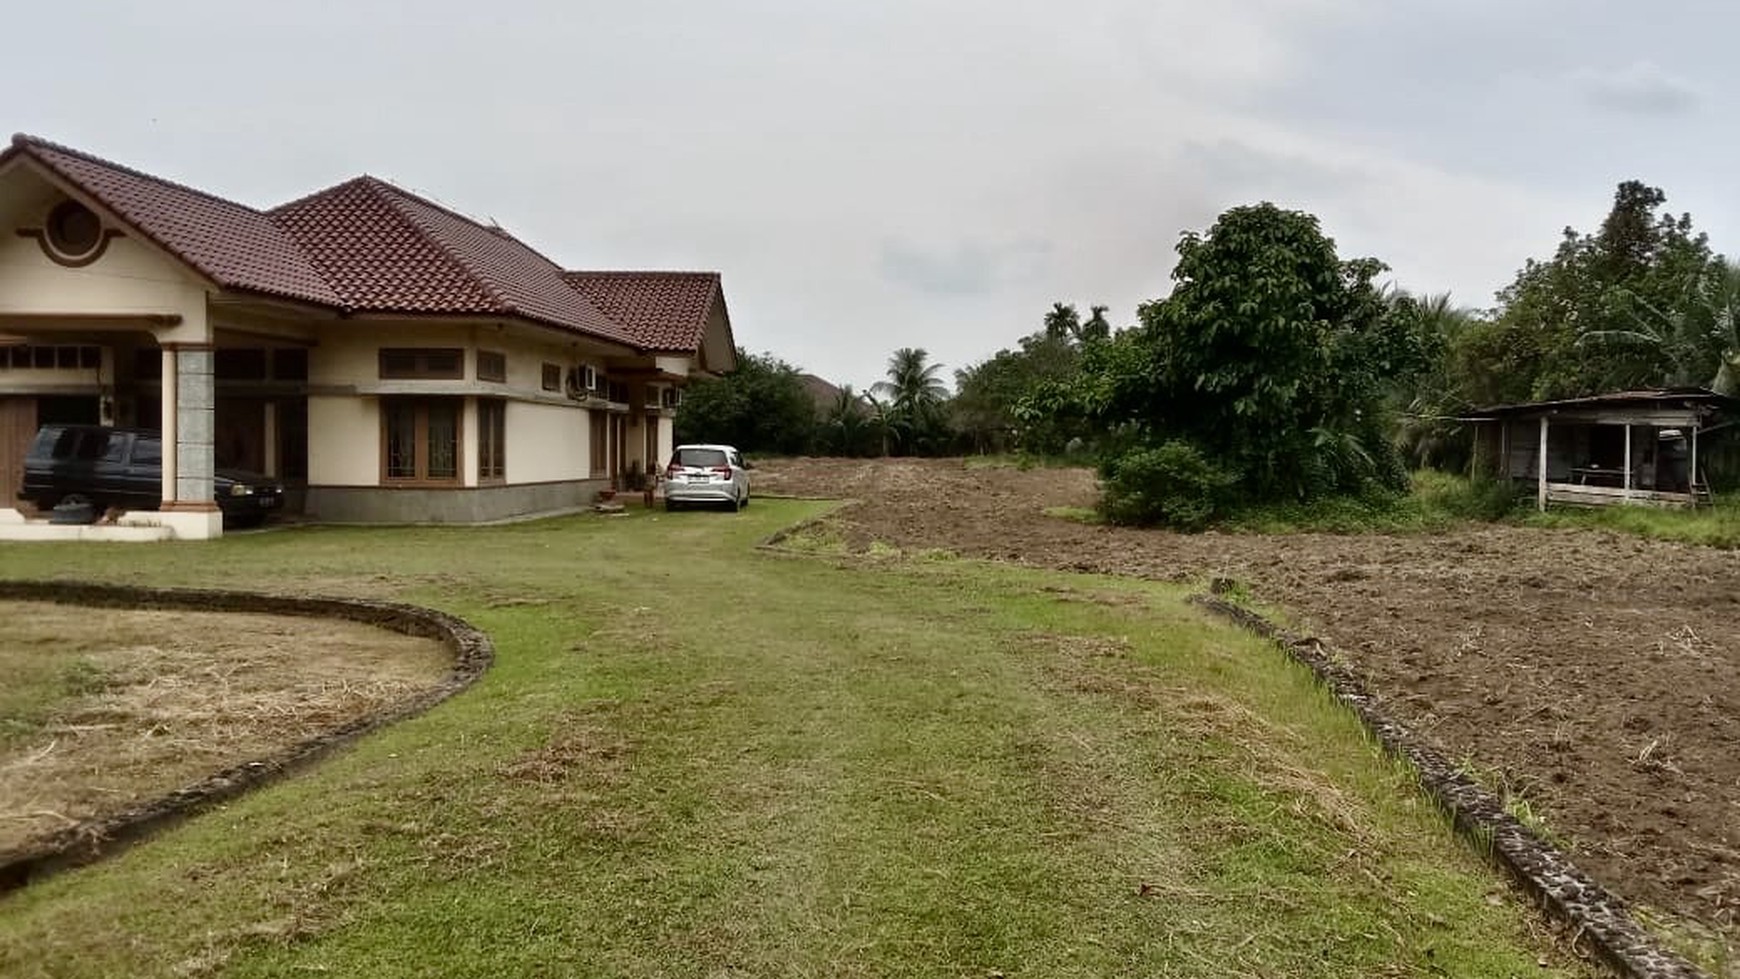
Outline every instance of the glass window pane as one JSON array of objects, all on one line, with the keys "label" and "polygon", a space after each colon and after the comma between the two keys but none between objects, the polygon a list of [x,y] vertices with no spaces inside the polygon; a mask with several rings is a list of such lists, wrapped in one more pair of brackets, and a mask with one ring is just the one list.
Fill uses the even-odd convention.
[{"label": "glass window pane", "polygon": [[437,378],[458,378],[463,376],[463,352],[458,350],[431,350],[425,352],[423,376]]},{"label": "glass window pane", "polygon": [[427,462],[426,478],[432,480],[450,480],[458,478],[458,405],[453,402],[431,402],[427,409]]},{"label": "glass window pane", "polygon": [[388,401],[384,409],[387,414],[387,479],[416,479],[416,407],[410,402]]}]

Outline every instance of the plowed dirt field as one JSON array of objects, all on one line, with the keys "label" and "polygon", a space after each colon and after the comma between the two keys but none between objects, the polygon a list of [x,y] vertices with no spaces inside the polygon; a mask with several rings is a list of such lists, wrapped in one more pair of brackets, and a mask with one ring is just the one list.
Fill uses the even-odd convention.
[{"label": "plowed dirt field", "polygon": [[859,500],[828,520],[850,550],[867,550],[874,541],[907,550],[936,549],[1057,568],[1165,579],[1234,578],[1357,666],[1389,709],[1498,789],[1515,792],[1578,863],[1620,894],[1716,932],[1733,961],[1740,942],[1740,554],[1606,533],[1481,524],[1432,535],[1180,534],[1089,525],[1044,514],[1049,507],[1092,505],[1098,493],[1091,471],[1065,469],[968,468],[961,460],[797,460],[763,462],[753,475],[756,493]]}]

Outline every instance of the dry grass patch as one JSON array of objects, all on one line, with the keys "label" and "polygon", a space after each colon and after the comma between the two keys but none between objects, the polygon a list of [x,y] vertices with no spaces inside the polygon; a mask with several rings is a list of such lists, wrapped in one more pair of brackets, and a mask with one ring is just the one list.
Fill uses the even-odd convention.
[{"label": "dry grass patch", "polygon": [[111,813],[188,784],[214,771],[265,755],[386,706],[442,679],[451,663],[444,645],[356,623],[252,614],[96,609],[31,602],[0,602],[0,675],[15,679],[0,696],[0,853],[17,849],[66,826]]}]

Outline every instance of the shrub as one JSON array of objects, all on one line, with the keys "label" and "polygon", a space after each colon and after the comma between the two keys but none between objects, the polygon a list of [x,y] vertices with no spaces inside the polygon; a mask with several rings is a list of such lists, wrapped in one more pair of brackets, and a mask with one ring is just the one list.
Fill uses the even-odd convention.
[{"label": "shrub", "polygon": [[1136,448],[1109,459],[1100,467],[1105,486],[1100,508],[1107,519],[1115,524],[1161,524],[1181,529],[1199,529],[1224,510],[1238,481],[1237,475],[1213,464],[1192,444],[1174,439],[1154,448]]}]

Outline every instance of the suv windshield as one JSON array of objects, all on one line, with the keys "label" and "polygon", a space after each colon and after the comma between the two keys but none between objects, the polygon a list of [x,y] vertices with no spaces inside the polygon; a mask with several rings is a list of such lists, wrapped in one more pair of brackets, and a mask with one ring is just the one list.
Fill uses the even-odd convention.
[{"label": "suv windshield", "polygon": [[717,449],[693,448],[681,448],[675,454],[672,464],[690,468],[704,468],[723,467],[728,464],[725,452]]}]

